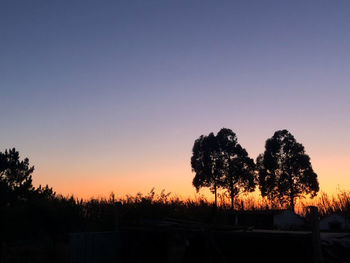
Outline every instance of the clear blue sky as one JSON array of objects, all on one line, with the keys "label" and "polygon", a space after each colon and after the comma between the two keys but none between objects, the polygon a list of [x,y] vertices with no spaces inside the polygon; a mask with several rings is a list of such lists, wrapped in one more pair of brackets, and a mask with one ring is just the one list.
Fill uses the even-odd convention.
[{"label": "clear blue sky", "polygon": [[144,191],[153,186],[186,195],[192,193],[190,161],[192,144],[199,135],[217,131],[223,127],[230,128],[237,133],[239,141],[254,159],[264,148],[264,141],[278,129],[288,128],[305,147],[319,176],[321,188],[332,191],[338,186],[349,189],[350,133],[350,1],[107,1],[26,1],[6,0],[0,2],[0,150],[10,147],[17,147],[23,157],[28,156],[36,168],[35,183],[49,184],[62,193],[73,193],[83,196],[103,194],[113,190],[117,193]]}]

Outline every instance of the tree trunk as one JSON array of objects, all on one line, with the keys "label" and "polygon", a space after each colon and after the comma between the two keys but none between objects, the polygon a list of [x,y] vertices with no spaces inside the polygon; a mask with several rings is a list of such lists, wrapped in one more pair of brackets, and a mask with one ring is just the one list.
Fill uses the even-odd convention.
[{"label": "tree trunk", "polygon": [[291,192],[290,197],[290,207],[291,211],[293,211],[294,213],[295,205],[294,200],[295,196],[294,198],[294,194],[295,193]]},{"label": "tree trunk", "polygon": [[289,173],[290,174],[289,178],[290,190],[290,210],[294,212],[295,205],[294,201],[295,197],[294,188],[293,182],[292,175],[293,174]]},{"label": "tree trunk", "polygon": [[231,177],[230,185],[230,189],[231,203],[231,210],[234,210],[234,198],[233,185],[233,181]]},{"label": "tree trunk", "polygon": [[231,210],[234,210],[234,196],[232,192],[231,195]]},{"label": "tree trunk", "polygon": [[215,182],[214,184],[214,188],[215,202],[215,208],[217,208],[217,187]]}]

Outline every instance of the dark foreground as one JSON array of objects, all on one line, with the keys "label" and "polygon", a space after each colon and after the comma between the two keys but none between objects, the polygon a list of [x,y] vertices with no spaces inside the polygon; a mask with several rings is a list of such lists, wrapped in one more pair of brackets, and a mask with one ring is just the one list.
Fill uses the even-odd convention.
[{"label": "dark foreground", "polygon": [[[112,232],[96,232],[74,233],[65,236],[58,242],[16,242],[2,245],[2,262],[70,262],[74,263],[121,262],[137,263],[142,262],[172,262],[176,263],[197,262],[205,263],[224,262],[315,262],[314,252],[311,232],[301,231],[254,230],[246,228],[185,223],[181,223],[174,221],[145,221],[142,226],[122,227]],[[324,262],[350,262],[350,237],[345,233],[340,234],[322,233],[321,237]]]}]

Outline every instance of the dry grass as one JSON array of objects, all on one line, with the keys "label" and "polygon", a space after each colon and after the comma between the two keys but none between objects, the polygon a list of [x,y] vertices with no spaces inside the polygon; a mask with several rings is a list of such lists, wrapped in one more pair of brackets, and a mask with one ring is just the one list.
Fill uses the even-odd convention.
[{"label": "dry grass", "polygon": [[[57,195],[53,198],[40,200],[31,200],[13,207],[2,207],[0,211],[2,215],[1,219],[2,240],[23,239],[32,238],[41,233],[54,236],[63,233],[90,231],[111,231],[118,225],[138,225],[145,221],[172,218],[210,223],[215,220],[213,211],[217,211],[220,215],[225,215],[231,210],[229,197],[221,193],[218,199],[219,209],[213,209],[213,202],[201,194],[193,198],[184,198],[162,191],[158,194],[153,188],[149,193],[145,194],[140,193],[133,196],[116,197],[113,193],[108,198],[92,198],[88,200],[77,199],[71,196],[67,197]],[[310,205],[317,206],[322,216],[336,213],[350,216],[350,191],[341,191],[334,195],[329,195],[325,193],[321,193],[313,199],[303,199],[298,201],[296,205],[296,212],[305,216],[306,207]],[[249,194],[236,199],[233,206],[236,211],[267,211],[285,208],[274,202],[269,201],[256,194]]]},{"label": "dry grass", "polygon": [[[213,206],[213,202],[202,195],[199,195],[194,198],[182,198],[163,190],[158,194],[153,187],[149,193],[145,194],[139,193],[134,196],[127,196],[120,198],[116,198],[113,192],[109,198],[92,199],[84,201],[80,200],[80,204],[88,211],[93,207],[106,207],[117,204],[123,209],[132,210],[139,210],[142,214],[149,215],[148,210],[155,215],[170,213],[172,215],[176,212],[181,211],[180,215],[190,215],[195,212],[201,210],[210,210]],[[314,199],[306,198],[297,200],[296,205],[296,213],[304,216],[307,206],[317,206],[321,216],[324,216],[335,213],[342,214],[350,214],[350,191],[339,191],[336,195],[331,195],[321,192]],[[234,205],[234,210],[239,211],[262,211],[285,209],[287,208],[282,206],[277,202],[270,201],[255,193],[236,198]],[[231,210],[231,202],[229,197],[221,192],[218,196],[218,209],[223,210]]]}]

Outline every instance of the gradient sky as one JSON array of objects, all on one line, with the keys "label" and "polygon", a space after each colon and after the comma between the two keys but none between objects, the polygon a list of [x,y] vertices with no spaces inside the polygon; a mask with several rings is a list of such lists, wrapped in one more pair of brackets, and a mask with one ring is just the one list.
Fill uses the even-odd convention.
[{"label": "gradient sky", "polygon": [[194,140],[201,135],[226,127],[235,131],[240,142],[254,160],[264,149],[265,140],[279,129],[288,129],[306,148],[323,191],[350,190],[350,5],[349,0],[327,1],[162,1],[100,1],[36,0],[30,1],[2,0],[0,6],[0,149],[15,147],[35,165],[34,184],[48,184],[60,193],[84,197],[108,195],[112,190],[118,195],[149,191],[154,185],[158,191],[164,189],[186,197],[196,193],[191,184],[193,176],[190,165],[191,152]]}]

